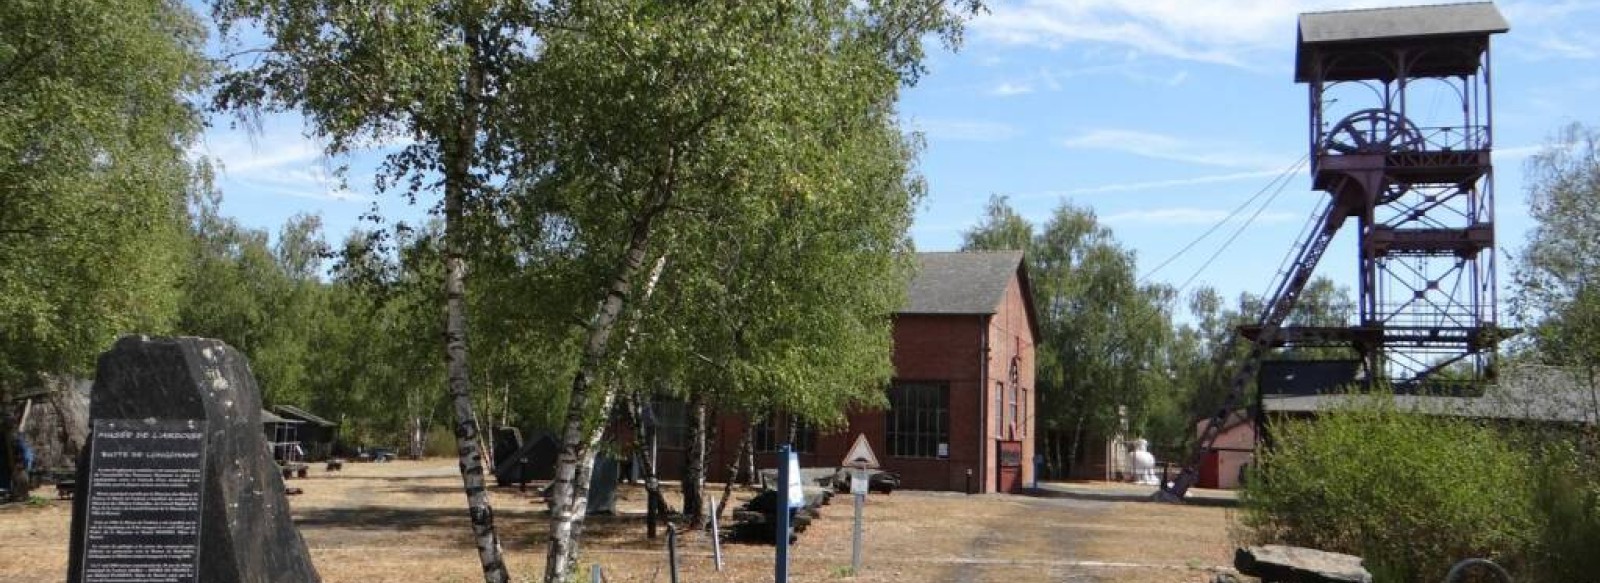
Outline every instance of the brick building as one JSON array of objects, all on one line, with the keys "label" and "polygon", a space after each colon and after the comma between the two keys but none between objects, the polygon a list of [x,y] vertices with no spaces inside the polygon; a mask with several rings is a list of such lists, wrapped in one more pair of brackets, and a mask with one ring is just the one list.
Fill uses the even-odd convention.
[{"label": "brick building", "polygon": [[[931,490],[1015,492],[1033,480],[1035,385],[1034,346],[1038,333],[1027,272],[1021,252],[918,253],[919,270],[909,284],[907,306],[894,316],[894,376],[888,388],[889,409],[850,413],[848,429],[826,434],[780,415],[753,428],[758,467],[775,468],[774,451],[793,423],[802,467],[836,467],[859,434],[865,434],[884,469],[900,474],[903,488]],[[722,480],[738,447],[732,438],[713,445],[708,458],[711,479]],[[682,466],[667,446],[671,438],[664,439],[660,465],[663,477],[677,478]],[[745,419],[726,414],[717,421],[720,436],[741,435]]]}]

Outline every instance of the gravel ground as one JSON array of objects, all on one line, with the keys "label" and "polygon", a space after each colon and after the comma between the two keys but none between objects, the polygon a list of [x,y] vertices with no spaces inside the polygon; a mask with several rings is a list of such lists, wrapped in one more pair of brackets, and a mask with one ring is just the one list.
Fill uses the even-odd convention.
[{"label": "gravel ground", "polygon": [[[792,549],[792,581],[925,582],[1203,582],[1231,561],[1231,509],[1140,503],[901,491],[890,495],[871,495],[866,507],[864,570],[848,578],[852,508],[848,497],[837,497]],[[347,464],[342,472],[325,472],[316,464],[310,478],[290,481],[306,493],[291,498],[294,514],[324,581],[331,583],[428,581],[469,583],[482,580],[467,527],[454,459],[378,464]],[[64,581],[71,504],[53,500],[42,504],[0,506],[0,581],[22,583]],[[643,489],[624,485],[619,494],[619,516],[590,518],[583,565],[601,564],[608,582],[668,582],[664,535],[654,541],[644,538]],[[494,496],[497,524],[516,581],[533,581],[542,572],[546,515],[539,500],[511,489],[496,489]],[[773,548],[767,545],[725,544],[726,567],[719,573],[712,567],[710,538],[700,532],[680,536],[680,573],[684,582],[745,582],[771,580]],[[735,489],[736,502],[752,493]]]}]

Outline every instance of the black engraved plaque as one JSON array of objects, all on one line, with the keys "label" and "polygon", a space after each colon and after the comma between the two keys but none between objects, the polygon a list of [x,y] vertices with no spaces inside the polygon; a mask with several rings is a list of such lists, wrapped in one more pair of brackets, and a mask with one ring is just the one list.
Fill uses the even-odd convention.
[{"label": "black engraved plaque", "polygon": [[104,419],[95,421],[86,495],[87,510],[82,579],[83,583],[196,583],[199,557],[202,500],[204,494],[205,422],[200,420]]}]

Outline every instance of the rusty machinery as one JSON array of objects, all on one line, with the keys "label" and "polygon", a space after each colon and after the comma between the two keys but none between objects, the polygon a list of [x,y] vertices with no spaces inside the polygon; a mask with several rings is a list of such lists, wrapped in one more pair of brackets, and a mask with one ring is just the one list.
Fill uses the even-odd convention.
[{"label": "rusty machinery", "polygon": [[[1496,325],[1489,37],[1510,29],[1492,2],[1309,13],[1300,15],[1295,80],[1309,86],[1312,187],[1329,194],[1307,238],[1299,243],[1290,266],[1277,280],[1254,324],[1240,327],[1238,334],[1251,344],[1247,357],[1232,377],[1226,401],[1208,421],[1182,471],[1156,498],[1180,501],[1198,479],[1198,470],[1229,413],[1242,405],[1263,358],[1274,349],[1342,345],[1360,356],[1362,380],[1389,382],[1397,392],[1452,390],[1451,383],[1471,388],[1490,376],[1495,344],[1507,334]],[[1336,233],[1352,219],[1357,230],[1359,322],[1347,327],[1285,327],[1289,314]]]}]

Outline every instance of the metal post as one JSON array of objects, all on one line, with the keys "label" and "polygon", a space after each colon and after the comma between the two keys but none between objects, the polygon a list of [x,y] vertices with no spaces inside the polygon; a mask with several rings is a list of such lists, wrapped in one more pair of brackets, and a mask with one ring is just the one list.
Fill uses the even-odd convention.
[{"label": "metal post", "polygon": [[1039,489],[1039,485],[1040,475],[1043,469],[1045,459],[1042,453],[1037,453],[1034,457],[1034,468],[1032,489],[1037,490]]},{"label": "metal post", "polygon": [[710,508],[712,509],[711,518],[711,524],[714,564],[717,571],[720,572],[723,566],[723,560],[720,543],[720,534],[717,508],[719,507],[717,498],[712,495]]},{"label": "metal post", "polygon": [[788,556],[790,521],[788,502],[789,466],[790,444],[779,445],[777,457],[778,465],[775,506],[774,504],[776,546],[774,583],[788,583]]},{"label": "metal post", "polygon": [[670,525],[666,528],[667,536],[667,543],[669,563],[669,573],[671,583],[679,583],[678,572],[678,565],[676,549],[676,529]]},{"label": "metal post", "polygon": [[597,564],[593,564],[591,571],[591,583],[603,583],[602,568]]},{"label": "metal post", "polygon": [[647,488],[647,538],[652,540],[656,538],[657,534],[657,515],[658,511],[654,494]]},{"label": "metal post", "polygon": [[974,493],[973,488],[973,470],[969,468],[965,472],[966,490],[966,494],[971,495]]},{"label": "metal post", "polygon": [[[866,495],[858,491],[853,482],[852,487],[854,502],[854,518],[852,552],[852,575],[857,575],[861,572],[862,562],[863,516],[863,508]],[[852,476],[854,480],[866,480],[865,470],[855,469]]]}]

